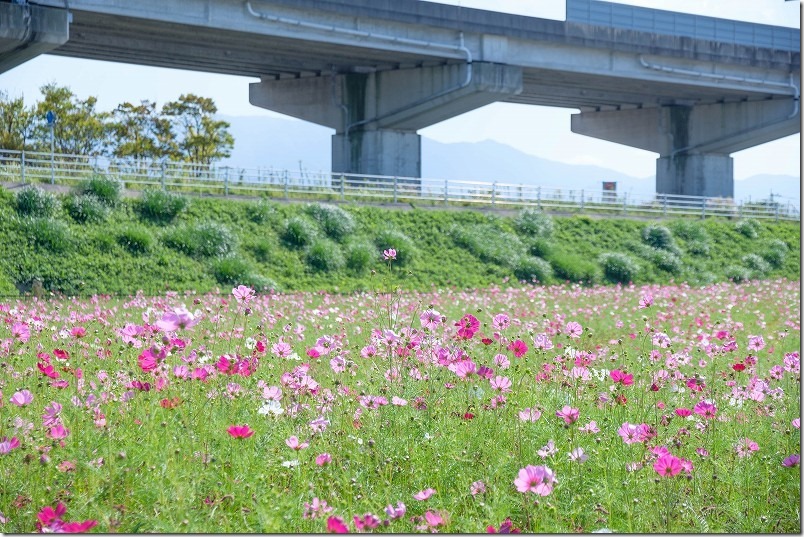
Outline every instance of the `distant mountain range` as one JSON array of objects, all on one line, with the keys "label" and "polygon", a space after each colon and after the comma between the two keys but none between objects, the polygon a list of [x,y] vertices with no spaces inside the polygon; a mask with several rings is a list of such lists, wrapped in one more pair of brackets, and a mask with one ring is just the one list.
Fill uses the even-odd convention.
[{"label": "distant mountain range", "polygon": [[[596,166],[571,164],[547,159],[524,153],[510,146],[490,140],[473,143],[442,143],[423,136],[422,141],[422,175],[427,178],[532,184],[564,189],[600,191],[603,181],[617,181],[617,192],[628,192],[630,196],[642,197],[655,195],[655,177],[636,178],[614,170]],[[330,171],[332,129],[297,120],[257,116],[220,116],[231,124],[230,131],[235,139],[235,146],[230,157],[220,164],[247,169],[266,169],[317,172]],[[739,200],[767,200],[772,193],[780,201],[793,201],[800,206],[800,177],[763,174],[735,181],[735,198]]]}]

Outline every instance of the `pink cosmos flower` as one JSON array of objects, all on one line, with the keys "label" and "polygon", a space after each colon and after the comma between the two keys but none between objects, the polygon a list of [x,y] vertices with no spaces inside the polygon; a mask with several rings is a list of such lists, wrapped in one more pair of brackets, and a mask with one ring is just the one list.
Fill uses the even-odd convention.
[{"label": "pink cosmos flower", "polygon": [[800,429],[800,418],[796,418],[791,421],[791,425],[795,428],[798,429]]},{"label": "pink cosmos flower", "polygon": [[63,439],[70,435],[70,430],[64,427],[63,423],[57,423],[55,426],[51,427],[47,435],[49,438],[56,439]]},{"label": "pink cosmos flower", "polygon": [[486,492],[486,484],[482,481],[474,481],[470,486],[470,492],[474,497],[478,494],[482,494]]},{"label": "pink cosmos flower", "polygon": [[30,330],[27,324],[17,322],[12,326],[11,331],[12,336],[16,339],[22,343],[26,343],[30,337]]},{"label": "pink cosmos flower", "polygon": [[315,460],[316,465],[320,466],[324,466],[332,461],[332,456],[328,453],[321,453],[323,454],[318,455]]},{"label": "pink cosmos flower", "polygon": [[757,351],[762,350],[765,346],[764,338],[760,335],[758,336],[752,335],[748,335],[749,341],[747,348],[752,351]]},{"label": "pink cosmos flower", "polygon": [[10,399],[10,402],[15,405],[20,407],[25,406],[33,402],[33,394],[29,390],[25,389],[13,394]]},{"label": "pink cosmos flower", "polygon": [[640,443],[641,429],[640,425],[632,424],[626,422],[618,429],[618,433],[623,440],[625,444],[629,444]]},{"label": "pink cosmos flower", "polygon": [[383,250],[383,258],[386,262],[387,261],[395,260],[396,258],[397,253],[395,249],[391,248]]},{"label": "pink cosmos flower", "polygon": [[568,455],[569,460],[574,462],[578,462],[580,464],[584,463],[588,458],[588,456],[583,449],[583,448],[579,447],[572,450]]},{"label": "pink cosmos flower", "polygon": [[297,451],[303,449],[307,448],[310,444],[308,442],[304,442],[300,443],[299,440],[296,436],[290,436],[285,442],[290,448]]},{"label": "pink cosmos flower", "polygon": [[518,491],[522,493],[532,492],[542,496],[546,496],[550,494],[556,481],[553,471],[546,466],[535,466],[529,465],[519,470],[518,477],[513,481]]},{"label": "pink cosmos flower", "polygon": [[349,528],[341,517],[334,516],[330,516],[327,520],[327,527],[326,529],[327,533],[349,533]]},{"label": "pink cosmos flower", "polygon": [[227,430],[228,434],[235,438],[242,439],[250,437],[255,433],[247,424],[245,425],[234,425],[230,426]]},{"label": "pink cosmos flower", "polygon": [[440,313],[435,310],[431,308],[424,311],[420,316],[420,321],[423,328],[430,330],[435,330],[442,321],[442,317]]},{"label": "pink cosmos flower", "polygon": [[553,344],[547,334],[542,333],[533,337],[534,348],[541,350],[549,350],[553,348]]},{"label": "pink cosmos flower", "polygon": [[678,408],[673,412],[680,417],[686,417],[690,416],[692,413],[691,409],[685,408]]},{"label": "pink cosmos flower", "polygon": [[579,428],[580,432],[595,434],[600,432],[600,430],[596,423],[596,421],[592,420],[594,421],[591,421],[587,424]]},{"label": "pink cosmos flower", "polygon": [[707,401],[702,401],[695,405],[694,410],[695,413],[700,415],[707,419],[712,419],[715,417],[717,410],[716,406],[714,404]]},{"label": "pink cosmos flower", "polygon": [[737,442],[735,446],[735,450],[738,456],[741,458],[749,456],[754,452],[759,450],[758,444],[752,440],[747,437]]},{"label": "pink cosmos flower", "polygon": [[526,422],[536,422],[540,418],[542,413],[536,408],[526,408],[521,411],[518,414],[520,420]]},{"label": "pink cosmos flower", "polygon": [[45,412],[42,417],[44,427],[49,428],[55,426],[59,421],[59,415],[62,409],[62,405],[56,402],[52,402],[51,405],[45,408]]},{"label": "pink cosmos flower", "polygon": [[6,437],[2,437],[0,440],[0,455],[8,454],[11,450],[19,447],[20,443],[17,437],[11,437],[10,439]]},{"label": "pink cosmos flower", "polygon": [[238,303],[246,304],[252,300],[256,295],[255,291],[249,287],[243,285],[239,285],[238,287],[232,289],[232,293]]},{"label": "pink cosmos flower", "polygon": [[493,359],[494,364],[501,369],[507,369],[510,365],[510,361],[505,355],[501,354],[496,354]]},{"label": "pink cosmos flower", "polygon": [[497,376],[490,381],[491,389],[498,390],[502,393],[507,393],[511,392],[512,381],[506,377],[501,376]]},{"label": "pink cosmos flower", "polygon": [[413,495],[413,498],[417,500],[422,501],[426,500],[436,493],[436,490],[431,488],[427,488]]},{"label": "pink cosmos flower", "polygon": [[499,331],[507,329],[510,325],[510,320],[509,316],[503,313],[495,315],[492,319],[492,325],[494,329]]},{"label": "pink cosmos flower", "polygon": [[644,309],[648,308],[652,306],[654,302],[654,298],[649,292],[640,298],[638,307],[640,309]]},{"label": "pink cosmos flower", "polygon": [[391,400],[391,404],[397,406],[406,406],[408,402],[404,399],[397,396],[393,396]]},{"label": "pink cosmos flower", "polygon": [[507,348],[512,351],[517,358],[520,358],[526,354],[529,349],[527,345],[523,340],[517,339],[510,344]]},{"label": "pink cosmos flower", "polygon": [[63,503],[59,502],[54,510],[50,505],[45,507],[36,515],[39,520],[36,525],[39,532],[46,533],[83,533],[96,526],[97,520],[87,520],[83,522],[67,522],[61,519],[66,512],[66,507]]},{"label": "pink cosmos flower", "polygon": [[472,339],[480,327],[480,323],[477,318],[470,314],[466,314],[461,320],[454,324],[459,327],[457,334],[460,338],[467,339]]},{"label": "pink cosmos flower", "polygon": [[86,334],[86,330],[84,327],[80,326],[74,326],[70,331],[71,336],[72,336],[76,338],[81,338],[85,336]]},{"label": "pink cosmos flower", "polygon": [[517,534],[522,533],[520,529],[514,527],[510,517],[509,517],[500,525],[499,530],[492,525],[487,526],[486,533],[491,534],[499,533],[500,534]]},{"label": "pink cosmos flower", "polygon": [[395,520],[401,518],[405,515],[406,511],[406,507],[403,502],[399,501],[396,507],[390,504],[385,508],[385,512],[388,516],[390,520]]},{"label": "pink cosmos flower", "polygon": [[547,444],[537,451],[538,455],[543,458],[546,458],[555,454],[559,451],[555,446],[554,442],[551,438]]},{"label": "pink cosmos flower", "polygon": [[575,422],[579,417],[579,409],[575,408],[571,408],[569,405],[565,405],[562,409],[556,412],[556,416],[563,419],[566,424],[571,424]]},{"label": "pink cosmos flower", "polygon": [[441,514],[428,510],[424,516],[426,524],[430,528],[435,528],[441,525],[445,525],[445,521]]},{"label": "pink cosmos flower", "polygon": [[670,454],[666,454],[659,457],[654,464],[654,470],[662,476],[665,477],[673,477],[682,471],[682,460]]},{"label": "pink cosmos flower", "polygon": [[570,321],[565,327],[568,337],[575,339],[580,337],[583,331],[582,326],[578,323],[574,321]]},{"label": "pink cosmos flower", "polygon": [[610,376],[612,380],[616,383],[620,383],[624,386],[628,386],[633,385],[634,381],[633,379],[633,375],[617,369],[610,372]]},{"label": "pink cosmos flower", "polygon": [[200,319],[196,319],[193,313],[189,312],[184,306],[177,308],[172,312],[166,312],[160,320],[156,322],[156,326],[161,330],[167,332],[174,332],[178,329],[185,329],[193,327],[198,323]]},{"label": "pink cosmos flower", "polygon": [[797,466],[800,462],[800,456],[797,454],[793,454],[783,460],[782,465],[785,467],[793,467]]}]

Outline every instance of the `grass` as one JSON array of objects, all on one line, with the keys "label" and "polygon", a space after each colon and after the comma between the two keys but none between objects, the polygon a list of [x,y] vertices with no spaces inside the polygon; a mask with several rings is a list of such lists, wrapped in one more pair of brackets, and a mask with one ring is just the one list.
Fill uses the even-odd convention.
[{"label": "grass", "polygon": [[[392,292],[398,267],[391,262],[370,279],[372,292],[341,295],[326,293],[260,294],[242,305],[235,297],[187,292],[122,300],[100,296],[89,299],[5,302],[3,408],[0,436],[17,438],[21,446],[0,455],[0,508],[7,533],[32,532],[42,507],[65,503],[67,521],[97,520],[94,531],[136,533],[323,532],[329,517],[338,517],[355,531],[354,517],[381,521],[377,531],[404,533],[430,530],[480,533],[510,518],[513,526],[527,532],[571,532],[800,533],[800,471],[781,465],[786,456],[800,453],[799,430],[791,424],[800,417],[800,282],[784,280],[705,286],[515,286],[463,291]],[[513,482],[527,465],[550,467],[558,481],[547,496],[519,492]],[[659,445],[693,464],[691,471],[664,478],[653,469]],[[184,304],[198,324],[171,332],[147,329]],[[656,436],[627,445],[617,433],[624,423],[647,424]],[[717,405],[717,419],[678,416],[675,411],[704,401]],[[54,401],[62,406],[57,418],[70,433],[58,440],[42,418]],[[470,315],[478,319],[477,333],[459,335],[456,323]],[[566,406],[578,409],[579,419],[569,425],[555,413]],[[253,436],[233,439],[226,429],[247,423]],[[747,437],[759,447],[743,458],[735,447]],[[633,384],[616,384],[611,374],[614,369],[633,374]],[[407,513],[393,521],[383,510],[404,502]],[[489,376],[457,374],[472,369],[467,362],[493,369]],[[22,390],[30,390],[33,402],[20,407],[11,400]],[[48,360],[59,378],[47,378],[37,366]],[[519,418],[524,409],[537,409],[541,416],[533,422]],[[544,333],[553,348],[538,349],[533,338]],[[529,349],[519,358],[508,344],[519,340]],[[589,459],[580,464],[568,456],[581,447]],[[293,435],[310,446],[295,451],[288,443]],[[431,487],[436,492],[426,501],[413,496]],[[427,310],[436,324],[428,328],[419,318]],[[581,325],[580,337],[570,337],[570,321]],[[152,369],[147,364],[147,348],[158,354]],[[333,460],[321,467],[315,460],[326,452]],[[204,381],[191,377],[202,368],[210,374]],[[639,301],[653,296],[653,305],[640,310]],[[241,364],[238,375],[220,359]],[[594,420],[598,433],[579,430]],[[552,441],[556,452],[540,455]],[[486,491],[472,495],[479,481]],[[270,411],[265,403],[280,396]]]}]

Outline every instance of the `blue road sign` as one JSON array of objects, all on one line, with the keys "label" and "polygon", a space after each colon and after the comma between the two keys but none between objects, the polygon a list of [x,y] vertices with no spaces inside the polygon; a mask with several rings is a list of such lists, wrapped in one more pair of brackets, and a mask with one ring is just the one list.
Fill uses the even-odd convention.
[{"label": "blue road sign", "polygon": [[46,119],[48,124],[51,125],[55,122],[55,115],[52,111],[48,111],[46,115]]}]

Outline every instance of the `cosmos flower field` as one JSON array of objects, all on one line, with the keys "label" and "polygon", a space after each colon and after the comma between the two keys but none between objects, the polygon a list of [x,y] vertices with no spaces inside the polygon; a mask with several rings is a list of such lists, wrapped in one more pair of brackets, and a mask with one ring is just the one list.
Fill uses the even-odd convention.
[{"label": "cosmos flower field", "polygon": [[258,294],[243,286],[208,295],[170,293],[165,296],[14,301],[0,304],[0,532],[387,532],[800,532],[800,282],[777,280],[694,288],[686,286],[521,286],[414,293],[380,290],[361,294]]}]

